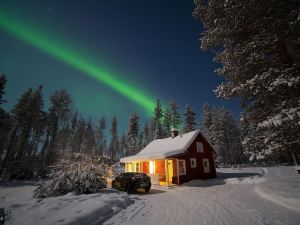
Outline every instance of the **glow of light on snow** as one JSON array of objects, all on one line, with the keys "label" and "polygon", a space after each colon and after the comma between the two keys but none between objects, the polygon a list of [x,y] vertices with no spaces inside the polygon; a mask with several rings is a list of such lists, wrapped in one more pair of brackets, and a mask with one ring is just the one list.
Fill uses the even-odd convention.
[{"label": "glow of light on snow", "polygon": [[70,51],[65,45],[53,40],[52,38],[47,36],[37,28],[21,22],[15,18],[11,17],[9,14],[4,12],[0,10],[0,26],[1,28],[15,37],[39,49],[48,54],[56,59],[65,63],[77,70],[103,84],[107,86],[136,104],[143,108],[148,115],[151,115],[155,104],[154,98],[149,97],[146,93],[140,90],[136,87],[131,86],[123,80],[117,78],[116,74],[109,73],[95,64],[89,61],[78,53],[74,51]]}]

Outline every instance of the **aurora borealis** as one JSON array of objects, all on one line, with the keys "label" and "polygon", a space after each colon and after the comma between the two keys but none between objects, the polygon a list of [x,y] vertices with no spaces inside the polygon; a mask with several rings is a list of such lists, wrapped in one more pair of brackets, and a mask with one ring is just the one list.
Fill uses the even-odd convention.
[{"label": "aurora borealis", "polygon": [[20,95],[29,87],[35,88],[42,84],[45,98],[45,109],[49,103],[49,97],[56,90],[63,88],[67,89],[74,101],[74,107],[86,118],[90,117],[96,122],[102,114],[109,120],[114,113],[120,120],[120,130],[126,130],[129,116],[136,110],[141,118],[141,126],[153,111],[153,106],[157,98],[166,103],[173,99],[178,101],[182,111],[185,104],[191,104],[199,116],[204,101],[216,105],[224,105],[236,112],[237,104],[232,102],[226,103],[216,98],[212,90],[223,80],[214,74],[215,67],[210,54],[201,52],[199,40],[202,26],[190,15],[194,7],[193,1],[147,1],[135,0],[129,1],[111,0],[95,1],[91,0],[83,1],[63,0],[30,0],[26,1],[12,0],[1,0],[0,5],[0,72],[6,74],[8,79],[5,98],[8,102],[2,106],[7,110],[11,110],[16,103]]},{"label": "aurora borealis", "polygon": [[6,14],[0,11],[0,27],[4,29],[18,38],[34,46],[57,59],[66,63],[74,68],[78,70],[113,89],[120,94],[127,97],[127,98],[136,103],[146,111],[150,116],[155,105],[155,98],[151,98],[141,91],[136,88],[131,86],[124,81],[117,78],[112,74],[111,74],[94,64],[88,61],[77,53],[75,52],[71,52],[65,47],[61,44],[51,40],[36,29],[20,22]]}]

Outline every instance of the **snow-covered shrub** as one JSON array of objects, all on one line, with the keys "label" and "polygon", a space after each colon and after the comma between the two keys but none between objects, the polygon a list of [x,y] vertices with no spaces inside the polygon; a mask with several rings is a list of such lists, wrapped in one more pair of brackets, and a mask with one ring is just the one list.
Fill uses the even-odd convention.
[{"label": "snow-covered shrub", "polygon": [[85,194],[94,193],[107,186],[106,178],[110,177],[109,166],[103,163],[96,157],[88,155],[74,154],[75,156],[67,160],[62,160],[52,166],[52,173],[50,174],[51,180],[47,182],[41,182],[38,186],[34,193],[34,197],[42,198],[46,197],[63,195],[70,192],[74,192],[77,194]]},{"label": "snow-covered shrub", "polygon": [[94,170],[85,171],[81,170],[73,170],[69,171],[65,171],[58,174],[58,176],[47,182],[40,183],[36,190],[34,192],[34,197],[40,198],[44,198],[46,197],[63,195],[70,192],[74,192],[77,194],[86,194],[95,193],[101,189],[106,187],[107,184],[105,179],[99,174]]}]

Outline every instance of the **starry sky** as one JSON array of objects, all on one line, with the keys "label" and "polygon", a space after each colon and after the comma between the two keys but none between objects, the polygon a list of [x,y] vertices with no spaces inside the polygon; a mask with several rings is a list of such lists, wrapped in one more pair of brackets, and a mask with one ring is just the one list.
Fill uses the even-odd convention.
[{"label": "starry sky", "polygon": [[[223,79],[213,72],[218,67],[213,62],[213,56],[208,52],[201,51],[199,38],[201,37],[202,27],[199,21],[195,20],[191,15],[194,8],[194,0],[177,1],[171,0],[126,0],[93,0],[78,1],[72,0],[43,0],[35,1],[1,0],[0,5],[0,50],[0,72],[6,74],[8,79],[5,98],[8,102],[4,106],[8,111],[12,108],[21,94],[30,87],[35,88],[42,84],[44,88],[45,108],[49,107],[49,96],[56,90],[64,88],[69,92],[73,100],[73,107],[79,111],[85,118],[91,117],[95,121],[102,115],[109,119],[114,114],[118,117],[121,131],[126,129],[129,116],[136,110],[140,116],[142,123],[148,118],[151,112],[149,106],[158,98],[165,104],[172,100],[176,100],[183,110],[184,104],[191,104],[199,116],[204,102],[218,106],[223,105],[238,115],[240,110],[239,103],[235,101],[226,102],[219,99],[214,95],[213,90]],[[108,77],[127,88],[122,91],[107,82]],[[26,33],[34,38],[28,40],[24,37]],[[56,47],[62,56],[53,53]],[[39,45],[38,40],[43,40],[43,46]],[[100,78],[96,73],[106,74]],[[6,21],[16,21],[14,25]],[[68,59],[77,57],[72,62]]]}]

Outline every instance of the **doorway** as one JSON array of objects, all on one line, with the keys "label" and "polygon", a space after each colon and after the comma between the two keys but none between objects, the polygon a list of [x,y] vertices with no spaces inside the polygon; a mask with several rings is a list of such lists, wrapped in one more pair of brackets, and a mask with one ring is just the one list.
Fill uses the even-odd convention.
[{"label": "doorway", "polygon": [[172,184],[173,172],[173,160],[169,160],[167,161],[168,165],[168,180],[170,184]]}]

